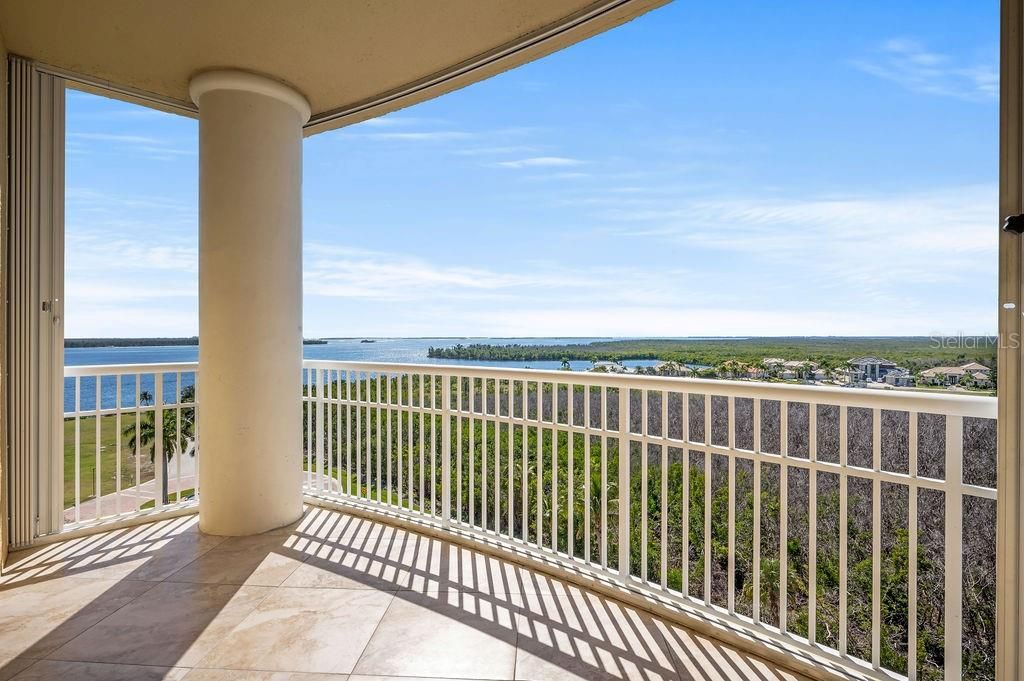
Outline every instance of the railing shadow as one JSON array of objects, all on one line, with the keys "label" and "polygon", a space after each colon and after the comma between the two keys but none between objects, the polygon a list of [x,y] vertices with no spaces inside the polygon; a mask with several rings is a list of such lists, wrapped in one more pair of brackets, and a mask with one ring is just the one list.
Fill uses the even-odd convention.
[{"label": "railing shadow", "polygon": [[[12,564],[0,581],[0,643],[18,624],[2,613],[28,612],[32,607],[48,607],[45,594],[56,588],[98,593],[76,605],[71,597],[66,607],[57,606],[55,621],[33,621],[0,645],[0,681],[10,678],[37,659],[54,656],[55,651],[152,588],[182,589],[200,571],[225,558],[224,551],[239,550],[232,573],[214,576],[221,580],[203,596],[217,595],[203,607],[186,609],[190,618],[185,635],[166,636],[154,665],[192,666],[195,643],[248,583],[261,581],[270,562],[291,561],[295,568],[280,580],[285,586],[376,589],[517,646],[516,673],[533,673],[529,678],[562,678],[573,675],[596,681],[616,679],[754,679],[765,681],[798,678],[759,659],[698,635],[619,602],[465,546],[334,511],[311,507],[297,524],[245,542],[212,537],[197,531],[195,518],[181,518],[56,544],[13,556]],[[159,636],[163,612],[153,612],[148,630]],[[100,583],[97,576],[118,581]]]}]

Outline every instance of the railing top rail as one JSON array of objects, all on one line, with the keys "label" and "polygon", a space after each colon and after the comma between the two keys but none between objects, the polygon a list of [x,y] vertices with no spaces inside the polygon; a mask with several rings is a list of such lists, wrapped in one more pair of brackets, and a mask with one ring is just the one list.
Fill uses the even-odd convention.
[{"label": "railing top rail", "polygon": [[92,365],[64,366],[64,377],[89,376],[100,376],[146,374],[177,372],[197,372],[199,366],[199,362],[181,362],[177,363],[155,363],[112,365]]},{"label": "railing top rail", "polygon": [[875,389],[783,384],[755,381],[747,381],[546,370],[442,364],[421,364],[360,362],[333,360],[304,360],[303,367],[311,368],[360,371],[388,374],[415,373],[457,377],[488,378],[634,389],[663,390],[670,392],[680,392],[853,407],[878,408],[889,410],[964,416],[995,419],[997,415],[997,402],[995,397],[952,394],[939,394],[897,389]]}]

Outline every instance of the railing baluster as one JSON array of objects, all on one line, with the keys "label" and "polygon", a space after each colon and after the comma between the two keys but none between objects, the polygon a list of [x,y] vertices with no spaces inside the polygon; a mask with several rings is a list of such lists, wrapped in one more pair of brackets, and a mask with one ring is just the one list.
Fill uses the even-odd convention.
[{"label": "railing baluster", "polygon": [[662,589],[668,589],[668,526],[669,522],[668,489],[669,468],[668,459],[668,448],[665,443],[668,439],[668,392],[663,390],[661,394],[661,433],[662,443],[660,447],[661,463],[660,546],[660,582]]},{"label": "railing baluster", "polygon": [[438,516],[436,477],[437,464],[436,437],[437,412],[436,375],[430,373],[429,378],[430,404],[430,453],[431,469],[430,473],[431,489],[431,515]]},{"label": "railing baluster", "polygon": [[488,389],[488,382],[486,378],[481,378],[481,404],[480,415],[481,444],[480,451],[481,463],[480,484],[481,488],[480,501],[481,512],[480,529],[486,531],[488,527],[488,454],[487,441],[489,428],[487,407]]},{"label": "railing baluster", "polygon": [[456,520],[461,523],[462,519],[462,482],[463,478],[462,469],[462,461],[463,457],[462,452],[462,416],[463,410],[462,406],[463,380],[461,376],[457,378],[457,397],[456,412],[457,416],[456,451],[456,493],[457,499],[456,516]]},{"label": "railing baluster", "polygon": [[494,378],[494,420],[493,424],[494,440],[494,450],[492,454],[493,464],[493,525],[495,534],[501,534],[500,500],[501,494],[500,480],[501,456],[500,403],[500,378]]},{"label": "railing baluster", "polygon": [[514,537],[514,520],[515,515],[514,502],[514,426],[512,420],[514,416],[514,405],[513,401],[514,381],[510,378],[507,383],[508,387],[508,397],[507,402],[510,421],[507,427],[507,459],[508,463],[507,476],[507,512],[506,517],[507,533],[510,538]]},{"label": "railing baluster", "polygon": [[[398,373],[393,377],[389,375],[387,378],[386,395],[387,408],[385,425],[386,429],[386,503],[392,504],[392,482],[393,478],[392,453],[392,417],[394,410],[392,399],[392,387],[393,380],[398,380]],[[446,403],[446,413],[449,406]],[[443,446],[450,447],[450,443]],[[446,514],[445,522],[448,518]]]},{"label": "railing baluster", "polygon": [[551,450],[552,454],[551,463],[551,521],[550,525],[551,539],[550,547],[553,552],[557,552],[559,495],[558,490],[558,446],[559,434],[557,424],[558,390],[558,383],[551,383],[551,400],[552,422],[551,434],[552,440]]},{"label": "railing baluster", "polygon": [[[135,417],[134,424],[134,435],[135,481],[135,493],[136,499],[141,498],[141,446],[140,442],[141,414],[141,405],[140,401],[141,393],[141,374],[135,373],[134,378]],[[77,489],[77,451],[78,445],[77,416],[76,418],[76,491]],[[76,413],[77,411],[77,396],[78,392],[76,389]],[[76,385],[78,380],[76,377]]]},{"label": "railing baluster", "polygon": [[728,539],[727,576],[727,608],[730,614],[735,614],[735,532],[736,516],[735,512],[736,498],[736,475],[735,444],[735,396],[728,396],[727,419],[728,425],[727,446],[729,453],[728,466]]},{"label": "railing baluster", "polygon": [[[918,500],[919,488],[913,484],[908,487],[908,643],[908,681],[917,681],[917,657],[918,561]],[[919,440],[918,429],[919,413],[913,410],[909,415],[908,437],[909,473],[912,479],[916,479],[918,474],[918,454]]]},{"label": "railing baluster", "polygon": [[963,557],[962,535],[963,525],[963,416],[946,415],[945,458],[945,475],[946,479],[944,545],[945,561],[944,622],[944,678],[948,681],[962,678],[962,609]]},{"label": "railing baluster", "polygon": [[704,394],[704,401],[704,534],[704,605],[711,605],[711,503],[712,489],[711,485],[712,471],[711,430],[712,426],[711,411],[711,394]]},{"label": "railing baluster", "polygon": [[334,455],[334,419],[335,403],[334,390],[335,382],[333,379],[335,372],[329,369],[326,372],[326,431],[325,435],[326,455],[326,469],[324,475],[324,484],[327,492],[333,492],[333,484],[334,476],[333,471],[335,467]]},{"label": "railing baluster", "polygon": [[848,485],[847,475],[848,453],[848,408],[843,404],[840,408],[839,429],[840,485],[839,496],[839,650],[840,654],[847,655],[847,649],[848,611],[847,607],[848,577],[847,567],[848,555]]},{"label": "railing baluster", "polygon": [[808,643],[812,645],[816,642],[817,578],[817,472],[813,465],[817,462],[817,405],[813,403],[808,403],[809,430],[808,435],[808,456],[811,466],[808,471],[808,491],[809,495],[808,524]]},{"label": "railing baluster", "polygon": [[346,371],[345,389],[346,401],[346,427],[345,448],[346,452],[345,473],[346,480],[345,485],[345,493],[351,496],[352,492],[353,473],[352,458],[353,422],[353,408],[352,404],[353,390],[352,382],[353,380],[353,371]]},{"label": "railing baluster", "polygon": [[441,484],[442,502],[442,523],[445,527],[450,523],[451,515],[451,396],[451,377],[447,375],[442,375],[442,405],[441,409],[442,437],[442,459],[441,468],[442,480]]},{"label": "railing baluster", "polygon": [[406,489],[408,494],[407,507],[410,511],[415,509],[414,462],[415,458],[414,435],[414,419],[415,415],[414,400],[414,391],[413,382],[414,374],[409,374],[407,385],[407,437],[406,435],[407,449]]},{"label": "railing baluster", "polygon": [[[81,420],[80,416],[81,410],[81,377],[75,376],[75,415],[74,419],[75,437],[75,522],[81,522]],[[139,430],[138,411],[136,417],[136,450],[138,450],[139,434]],[[137,477],[136,484],[138,488],[139,481]],[[135,458],[138,462],[138,451]]]},{"label": "railing baluster", "polygon": [[543,418],[543,382],[537,381],[536,445],[535,470],[536,494],[536,506],[535,513],[536,517],[535,542],[538,547],[543,547],[543,504],[544,500],[543,489],[543,438],[544,430],[542,426]]},{"label": "railing baluster", "polygon": [[475,378],[470,378],[469,383],[468,396],[469,402],[468,406],[469,420],[468,426],[469,430],[468,435],[469,439],[468,446],[469,478],[468,482],[469,486],[469,524],[474,527],[476,526],[476,501],[475,472],[477,463],[476,459],[475,436],[476,431],[475,422]]},{"label": "railing baluster", "polygon": [[122,477],[123,473],[122,464],[122,375],[115,376],[116,386],[115,439],[116,472],[115,487],[115,514],[119,516],[122,512],[121,508],[122,494]]},{"label": "railing baluster", "polygon": [[381,430],[381,421],[383,416],[384,390],[384,374],[378,371],[377,376],[377,479],[377,504],[381,502],[384,486],[384,482],[381,478],[382,469],[381,460],[384,456],[384,451],[381,445],[383,441]]},{"label": "railing baluster", "polygon": [[528,381],[522,380],[522,418],[521,439],[522,461],[521,491],[522,495],[522,542],[529,543],[528,520],[528,433]]},{"label": "railing baluster", "polygon": [[365,402],[365,422],[366,432],[364,440],[364,448],[365,460],[363,472],[362,496],[369,501],[372,497],[373,463],[373,434],[372,430],[373,406],[375,400],[372,396],[374,379],[371,373],[367,372],[365,376],[364,386]]},{"label": "railing baluster", "polygon": [[[641,388],[640,392],[641,398],[640,458],[641,476],[641,529],[640,533],[641,543],[641,579],[645,582],[649,581],[648,571],[649,515],[649,467],[648,463],[649,449],[648,441],[649,431],[648,425],[649,391]],[[629,456],[631,457],[631,451],[627,450]]]},{"label": "railing baluster", "polygon": [[[357,371],[355,389],[356,393],[355,400],[355,407],[356,417],[355,421],[356,441],[354,456],[355,468],[354,481],[355,495],[358,499],[363,496],[363,469],[362,462],[364,442],[363,433],[363,402],[368,400],[368,395],[364,395],[364,374]],[[366,424],[369,425],[369,416],[367,412]]]},{"label": "railing baluster", "polygon": [[753,536],[752,541],[752,565],[753,569],[752,592],[752,618],[755,623],[761,623],[760,611],[761,597],[760,593],[761,571],[761,462],[759,458],[762,454],[761,447],[761,400],[753,397],[752,406],[752,425],[753,447],[755,458],[753,462],[752,501]]},{"label": "railing baluster", "polygon": [[[323,369],[317,369],[315,373],[316,397],[315,451],[317,476],[316,487],[322,492],[326,490],[325,474],[326,470],[324,458],[324,429],[325,425],[324,402],[324,386],[326,381]],[[357,425],[357,439],[360,430]],[[358,497],[358,487],[356,493]]]},{"label": "railing baluster", "polygon": [[881,481],[878,476],[881,471],[881,410],[876,408],[872,410],[872,468],[874,472],[872,490],[872,629],[871,644],[872,666],[876,669],[880,669],[881,630]]},{"label": "railing baluster", "polygon": [[590,496],[592,489],[591,454],[591,432],[593,425],[590,404],[592,392],[590,386],[584,385],[584,424],[585,428],[584,439],[584,490],[583,494],[584,508],[584,559],[587,563],[592,562],[591,543],[592,526],[591,511],[592,500]]},{"label": "railing baluster", "polygon": [[788,402],[781,399],[779,403],[780,415],[780,521],[779,544],[780,559],[779,568],[779,630],[785,632],[787,629],[788,599],[788,467],[787,463],[788,451]]},{"label": "railing baluster", "polygon": [[426,441],[427,411],[426,404],[423,400],[426,391],[425,387],[427,380],[427,374],[420,374],[420,412],[418,416],[420,417],[420,513],[427,513],[427,493],[426,489],[427,471],[425,470],[426,462],[426,452],[427,448]]},{"label": "railing baluster", "polygon": [[601,481],[601,511],[600,558],[602,567],[608,570],[608,488],[609,484],[608,475],[608,458],[607,454],[610,440],[607,425],[607,386],[600,386],[601,402],[600,425],[602,433],[600,437],[601,449],[601,467],[600,471]]},{"label": "railing baluster", "polygon": [[619,530],[618,537],[619,578],[625,581],[629,579],[630,572],[630,460],[630,441],[629,436],[630,420],[629,390],[621,385],[618,389],[618,523]]},{"label": "railing baluster", "polygon": [[314,408],[312,399],[314,378],[313,380],[314,369],[304,369],[304,382],[306,422],[306,441],[304,466],[306,470],[306,488],[313,488],[314,460],[312,455],[314,444],[314,440],[312,426],[313,419],[312,414]]},{"label": "railing baluster", "polygon": [[163,509],[167,485],[165,470],[165,454],[163,450],[163,405],[164,401],[163,388],[163,373],[158,369],[154,375],[155,386],[154,391],[154,454],[156,485],[155,509]]},{"label": "railing baluster", "polygon": [[101,411],[101,387],[102,375],[95,375],[95,382],[95,456],[94,461],[95,505],[94,518],[98,518],[102,517],[102,506],[101,502],[102,496],[101,482],[102,478],[101,451],[101,424],[102,420]]},{"label": "railing baluster", "polygon": [[575,556],[575,521],[574,493],[575,489],[574,474],[575,445],[574,420],[574,386],[571,381],[567,386],[567,417],[566,421],[567,451],[567,541],[568,554],[571,558]]},{"label": "railing baluster", "polygon": [[690,504],[690,451],[689,446],[691,442],[689,416],[689,401],[690,397],[688,393],[680,393],[682,417],[682,430],[681,435],[683,443],[682,460],[683,464],[682,475],[682,516],[681,559],[681,592],[685,595],[689,596],[689,580],[690,552],[689,548]]},{"label": "railing baluster", "polygon": [[181,371],[176,372],[175,395],[175,410],[176,436],[173,453],[176,461],[176,502],[180,503],[183,489],[181,478],[181,470],[182,456],[184,453],[182,446],[181,424]]}]

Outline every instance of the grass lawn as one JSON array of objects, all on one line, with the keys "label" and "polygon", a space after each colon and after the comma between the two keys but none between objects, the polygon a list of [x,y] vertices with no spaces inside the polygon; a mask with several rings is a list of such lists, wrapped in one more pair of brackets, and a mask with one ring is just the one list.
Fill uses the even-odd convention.
[{"label": "grass lawn", "polygon": [[[183,501],[191,498],[195,495],[195,488],[188,488],[181,491],[181,497]],[[140,510],[145,510],[152,509],[155,507],[155,503],[154,499],[149,501],[145,502],[140,506]],[[168,503],[175,503],[178,499],[178,494],[174,492],[170,492],[168,495]]]},{"label": "grass lawn", "polygon": [[[80,500],[84,501],[96,497],[96,417],[85,417],[80,419]],[[100,454],[99,459],[101,496],[116,492],[116,479],[117,461],[116,444],[118,438],[115,415],[101,416]],[[64,508],[74,507],[75,499],[75,419],[64,419]],[[136,471],[134,452],[128,445],[128,437],[121,433],[121,488],[134,487]],[[145,448],[140,452],[141,464],[141,483],[153,479],[154,472],[150,457],[150,448]],[[135,414],[122,414],[122,429],[134,423]]]}]

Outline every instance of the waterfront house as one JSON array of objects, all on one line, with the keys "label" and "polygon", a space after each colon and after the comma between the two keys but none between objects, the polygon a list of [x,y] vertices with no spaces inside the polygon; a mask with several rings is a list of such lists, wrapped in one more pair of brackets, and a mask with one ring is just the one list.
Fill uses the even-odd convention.
[{"label": "waterfront house", "polygon": [[920,372],[920,376],[925,382],[935,385],[956,385],[962,382],[968,375],[975,385],[991,385],[991,370],[987,367],[978,363],[972,362],[961,366],[947,366],[933,367]]},{"label": "waterfront house", "polygon": [[909,370],[902,367],[897,367],[887,372],[883,380],[886,384],[898,387],[912,387],[914,384],[914,379]]},{"label": "waterfront house", "polygon": [[885,359],[873,357],[861,357],[850,359],[847,363],[851,369],[851,377],[855,382],[866,381],[882,381],[888,372],[897,368],[895,363]]}]

